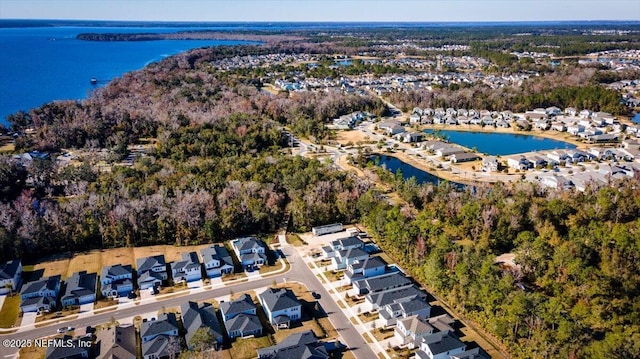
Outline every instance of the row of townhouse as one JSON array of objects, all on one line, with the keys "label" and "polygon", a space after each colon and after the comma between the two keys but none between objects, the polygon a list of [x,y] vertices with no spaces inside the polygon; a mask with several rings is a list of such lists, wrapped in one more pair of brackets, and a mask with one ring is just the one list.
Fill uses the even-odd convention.
[{"label": "row of townhouse", "polygon": [[416,355],[420,358],[440,359],[461,358],[487,358],[478,349],[466,350],[466,344],[458,339],[453,328],[454,320],[447,314],[431,318],[431,307],[427,300],[428,296],[396,267],[389,266],[380,256],[371,256],[364,251],[364,243],[359,237],[348,237],[335,240],[323,249],[324,257],[332,260],[331,267],[335,270],[345,269],[345,278],[352,287],[346,294],[353,297],[364,297],[365,301],[361,305],[360,310],[378,313],[378,320],[387,328],[394,327],[394,345],[411,348],[419,348]]}]

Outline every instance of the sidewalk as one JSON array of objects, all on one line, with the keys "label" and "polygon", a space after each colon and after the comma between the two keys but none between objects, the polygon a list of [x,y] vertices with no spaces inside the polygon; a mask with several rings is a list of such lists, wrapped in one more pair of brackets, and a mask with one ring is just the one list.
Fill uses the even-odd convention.
[{"label": "sidewalk", "polygon": [[[184,295],[230,286],[236,283],[257,280],[284,272],[287,268],[287,264],[281,257],[280,261],[281,267],[275,271],[269,272],[263,275],[253,276],[249,278],[241,278],[232,280],[225,282],[221,280],[215,281],[208,285],[197,288],[190,288],[170,293],[156,295],[129,301],[115,305],[115,311],[139,304],[155,301],[160,301],[166,298],[178,295]],[[36,313],[24,313],[20,327],[6,328],[0,328],[0,334],[13,332],[17,329],[20,332],[30,330],[35,328],[36,317]],[[73,319],[77,319],[80,317],[87,317],[107,311],[114,310],[113,306],[109,306],[80,313],[79,316],[72,315]],[[64,323],[68,318],[62,317],[39,322],[37,326],[44,326],[55,323]]]}]

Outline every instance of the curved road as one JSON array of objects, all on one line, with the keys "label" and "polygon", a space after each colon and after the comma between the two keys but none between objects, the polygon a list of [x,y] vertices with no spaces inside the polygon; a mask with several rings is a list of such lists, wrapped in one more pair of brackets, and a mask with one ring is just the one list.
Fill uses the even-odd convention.
[{"label": "curved road", "polygon": [[[351,349],[356,358],[367,359],[375,358],[376,355],[350,321],[341,310],[320,281],[303,260],[295,248],[290,246],[283,246],[282,250],[290,264],[290,270],[284,273],[246,282],[242,282],[213,289],[139,304],[113,311],[109,311],[84,318],[80,318],[68,321],[56,323],[26,331],[2,335],[2,339],[32,339],[55,335],[58,327],[65,326],[71,326],[77,328],[96,325],[109,322],[113,319],[118,320],[150,312],[158,311],[165,307],[173,307],[178,306],[189,300],[194,301],[200,301],[228,295],[231,289],[236,293],[248,291],[262,287],[270,286],[274,280],[278,282],[287,281],[296,281],[305,284],[308,288],[312,288],[322,296],[318,301],[328,316],[331,322],[341,336],[341,341]],[[11,357],[17,353],[17,349],[9,348],[0,345],[0,359]]]}]

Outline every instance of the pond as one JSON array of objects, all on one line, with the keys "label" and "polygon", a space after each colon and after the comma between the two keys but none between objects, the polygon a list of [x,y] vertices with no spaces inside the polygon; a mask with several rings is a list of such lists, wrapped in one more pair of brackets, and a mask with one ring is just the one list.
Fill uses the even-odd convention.
[{"label": "pond", "polygon": [[[398,169],[402,172],[403,177],[406,181],[412,177],[416,177],[416,182],[420,184],[429,183],[438,185],[446,180],[412,166],[392,156],[380,155],[371,156],[371,159],[376,166],[382,167],[393,173],[396,173]],[[446,181],[459,189],[464,189],[466,185],[459,183],[448,181]]]},{"label": "pond", "polygon": [[633,119],[631,119],[633,123],[640,124],[640,113],[636,113],[632,118]]},{"label": "pond", "polygon": [[565,149],[573,149],[577,146],[562,141],[521,134],[473,132],[448,130],[425,130],[424,132],[430,134],[437,132],[438,135],[443,136],[449,141],[471,149],[475,148],[478,152],[490,155],[508,155],[542,150]]}]

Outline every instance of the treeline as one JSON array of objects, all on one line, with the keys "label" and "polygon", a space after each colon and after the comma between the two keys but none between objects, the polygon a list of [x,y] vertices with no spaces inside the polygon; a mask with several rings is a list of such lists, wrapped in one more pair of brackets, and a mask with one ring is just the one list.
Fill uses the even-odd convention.
[{"label": "treeline", "polygon": [[[640,307],[637,300],[640,290],[640,192],[635,180],[624,181],[602,189],[590,189],[583,193],[547,191],[534,184],[521,183],[509,188],[498,184],[490,188],[476,188],[461,192],[446,187],[420,186],[413,181],[405,182],[396,178],[395,187],[410,204],[391,206],[366,194],[360,201],[365,224],[380,246],[429,289],[443,297],[457,310],[480,325],[503,343],[514,358],[640,358]],[[506,253],[513,254],[515,265],[496,262],[497,256]]]},{"label": "treeline", "polygon": [[[19,167],[5,157],[0,164],[1,196],[0,203],[0,261],[15,258],[34,258],[49,253],[97,248],[159,244],[173,244],[182,245],[226,240],[242,234],[271,233],[279,228],[286,207],[292,214],[293,228],[303,231],[309,230],[311,226],[337,220],[348,222],[357,219],[360,213],[355,205],[360,195],[368,190],[369,185],[359,179],[314,160],[292,157],[282,152],[283,134],[272,122],[244,117],[233,117],[215,124],[180,128],[174,131],[161,130],[159,143],[151,155],[137,160],[132,168],[112,166],[111,172],[98,173],[87,165],[58,169],[51,160],[36,160],[29,166],[26,174],[14,170]],[[36,182],[27,188],[25,180],[29,174]]]},{"label": "treeline", "polygon": [[594,69],[574,69],[567,73],[559,73],[526,80],[522,86],[516,86],[493,89],[484,85],[476,85],[459,89],[453,88],[439,88],[432,91],[426,90],[417,90],[406,93],[388,93],[389,101],[399,106],[405,111],[410,111],[413,107],[430,108],[452,108],[483,109],[494,111],[510,110],[516,112],[522,112],[539,107],[545,107],[556,106],[562,109],[569,107],[599,111],[609,112],[615,115],[628,115],[630,110],[622,104],[620,95],[617,91],[608,89],[596,82],[598,72]]}]

